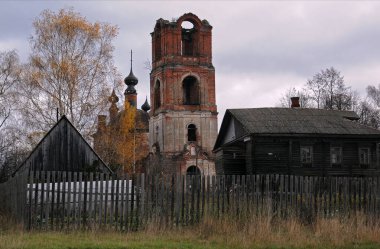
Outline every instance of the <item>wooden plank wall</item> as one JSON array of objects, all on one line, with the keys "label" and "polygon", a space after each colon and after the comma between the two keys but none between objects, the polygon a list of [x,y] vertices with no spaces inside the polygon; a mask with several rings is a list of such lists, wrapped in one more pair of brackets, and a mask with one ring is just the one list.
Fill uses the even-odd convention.
[{"label": "wooden plank wall", "polygon": [[100,172],[107,173],[111,173],[111,171],[97,155],[90,146],[75,128],[67,119],[66,117],[63,117],[46,135],[33,150],[20,167],[19,171],[39,170],[52,171],[89,171],[93,168]]},{"label": "wooden plank wall", "polygon": [[61,230],[105,228],[123,231],[134,231],[145,227],[149,224],[170,227],[191,225],[198,222],[204,217],[222,217],[227,215],[232,217],[241,218],[262,214],[280,217],[298,217],[307,222],[312,222],[315,217],[348,217],[361,213],[373,221],[378,221],[380,216],[380,177],[351,178],[347,177],[319,177],[270,174],[266,175],[245,175],[189,176],[177,175],[167,176],[136,174],[117,178],[113,175],[100,173],[56,172],[34,171],[28,177],[24,175],[13,178],[8,182],[0,185],[0,200],[13,215],[23,221],[28,229]]}]

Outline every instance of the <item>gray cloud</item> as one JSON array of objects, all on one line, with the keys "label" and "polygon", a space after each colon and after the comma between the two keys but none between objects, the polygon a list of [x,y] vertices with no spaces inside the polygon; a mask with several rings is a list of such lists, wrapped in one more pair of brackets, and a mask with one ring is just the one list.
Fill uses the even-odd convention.
[{"label": "gray cloud", "polygon": [[115,63],[121,73],[125,76],[129,73],[129,50],[134,49],[134,71],[140,80],[138,87],[140,106],[149,92],[149,73],[144,67],[144,62],[151,58],[151,40],[150,36],[156,20],[161,17],[167,19],[178,17],[187,12],[193,12],[203,19],[207,19],[213,26],[213,49],[216,72],[217,99],[220,113],[224,113],[225,108],[242,107],[274,106],[283,91],[291,86],[300,86],[315,73],[327,67],[333,66],[340,70],[349,85],[363,93],[366,85],[380,83],[380,51],[378,47],[380,40],[380,2],[297,2],[255,2],[243,1],[239,2],[211,1],[202,2],[146,1],[137,2],[123,1],[14,1],[0,2],[0,50],[16,48],[25,60],[29,50],[28,38],[32,32],[32,21],[43,10],[48,8],[55,11],[61,8],[71,6],[91,21],[102,21],[117,25],[120,29],[119,35],[115,42]]}]

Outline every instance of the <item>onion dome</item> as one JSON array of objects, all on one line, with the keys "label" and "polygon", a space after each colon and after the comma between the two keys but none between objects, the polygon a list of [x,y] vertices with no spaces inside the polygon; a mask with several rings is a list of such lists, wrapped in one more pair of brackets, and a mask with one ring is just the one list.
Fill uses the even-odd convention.
[{"label": "onion dome", "polygon": [[136,94],[136,88],[135,90],[134,85],[128,85],[127,89],[125,90],[125,94]]},{"label": "onion dome", "polygon": [[127,85],[132,85],[134,86],[138,84],[138,80],[136,76],[134,76],[132,69],[131,67],[131,70],[128,76],[124,79],[124,83]]},{"label": "onion dome", "polygon": [[124,79],[124,83],[129,86],[131,85],[134,86],[138,84],[138,80],[136,76],[133,74],[132,65],[132,49],[131,51],[131,67],[129,75]]},{"label": "onion dome", "polygon": [[144,103],[141,107],[142,110],[146,112],[148,112],[151,108],[147,100],[147,97]]}]

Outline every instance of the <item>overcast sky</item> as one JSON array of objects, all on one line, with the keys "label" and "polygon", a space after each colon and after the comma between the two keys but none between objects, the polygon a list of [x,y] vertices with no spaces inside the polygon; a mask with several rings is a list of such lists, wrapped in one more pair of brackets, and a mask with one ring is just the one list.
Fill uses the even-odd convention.
[{"label": "overcast sky", "polygon": [[364,96],[366,85],[378,85],[380,81],[380,2],[324,1],[275,1],[271,2],[253,1],[109,1],[4,1],[0,2],[0,51],[16,49],[24,61],[30,52],[28,38],[32,33],[32,21],[45,9],[57,10],[67,7],[72,7],[90,21],[108,22],[119,27],[119,34],[115,42],[115,64],[124,77],[129,73],[129,50],[134,49],[134,73],[140,79],[137,86],[139,107],[149,93],[149,71],[145,69],[144,62],[151,59],[151,39],[150,34],[153,30],[156,20],[160,18],[170,20],[189,12],[196,14],[201,19],[207,19],[213,27],[213,63],[216,69],[216,90],[219,120],[223,117],[226,108],[269,107],[277,105],[281,94],[290,87],[302,87],[305,81],[321,70],[332,66],[341,72],[347,84]]}]

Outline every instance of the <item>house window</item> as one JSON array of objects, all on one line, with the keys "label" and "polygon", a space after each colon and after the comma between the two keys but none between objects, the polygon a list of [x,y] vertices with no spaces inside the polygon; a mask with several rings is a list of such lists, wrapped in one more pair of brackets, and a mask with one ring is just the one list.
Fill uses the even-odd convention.
[{"label": "house window", "polygon": [[370,152],[369,148],[359,148],[359,163],[362,165],[369,165],[370,159]]},{"label": "house window", "polygon": [[304,164],[311,164],[312,162],[312,158],[313,160],[312,156],[313,152],[312,146],[301,146],[300,150],[301,154],[301,163]]},{"label": "house window", "polygon": [[335,165],[337,164],[341,164],[342,162],[342,148],[340,147],[332,147],[331,150],[331,164]]}]

